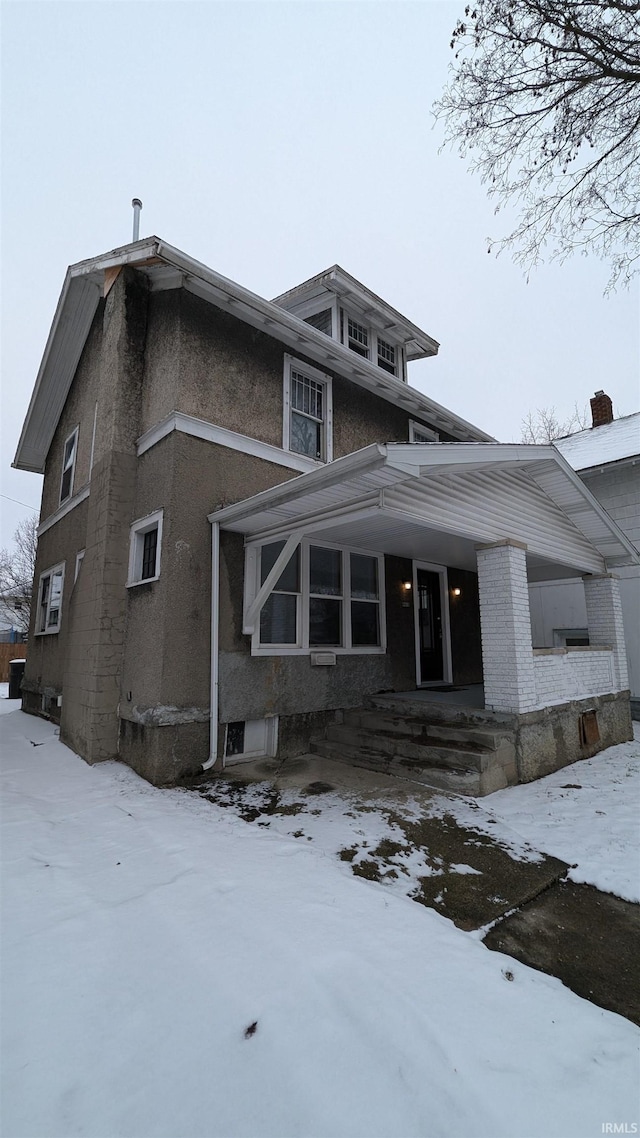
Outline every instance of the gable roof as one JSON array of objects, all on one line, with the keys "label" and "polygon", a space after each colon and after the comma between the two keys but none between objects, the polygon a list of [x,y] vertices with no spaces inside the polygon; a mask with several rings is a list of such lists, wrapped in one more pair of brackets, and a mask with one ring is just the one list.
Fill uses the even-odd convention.
[{"label": "gable roof", "polygon": [[178,250],[155,235],[97,257],[72,265],[67,271],[13,463],[14,467],[41,473],[100,300],[105,290],[105,273],[128,265],[147,275],[152,290],[183,287],[196,295],[274,337],[297,352],[441,429],[466,441],[491,440],[490,436],[453,412],[362,358],[280,306],[253,293]]},{"label": "gable roof", "polygon": [[603,425],[590,428],[554,441],[554,445],[574,469],[580,471],[640,456],[640,411]]}]

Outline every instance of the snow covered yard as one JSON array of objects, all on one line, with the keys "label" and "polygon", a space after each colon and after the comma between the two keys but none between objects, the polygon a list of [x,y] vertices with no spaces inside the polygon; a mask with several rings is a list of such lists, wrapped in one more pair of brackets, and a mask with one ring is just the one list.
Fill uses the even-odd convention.
[{"label": "snow covered yard", "polygon": [[235,812],[180,790],[156,790],[115,762],[90,768],[58,742],[53,725],[15,712],[2,720],[2,984],[2,1132],[5,1138],[363,1138],[573,1138],[601,1135],[605,1123],[637,1123],[638,1029],[572,994],[560,982],[492,952],[433,911],[353,874],[349,863],[327,855],[317,842],[245,823]]},{"label": "snow covered yard", "polygon": [[569,876],[572,881],[587,883],[632,902],[640,902],[640,724],[635,722],[633,742],[612,747],[589,759],[578,762],[535,782],[501,791],[481,800],[482,814],[476,813],[474,822],[487,831],[487,819],[494,819],[508,827],[537,849],[567,861],[572,865]]}]

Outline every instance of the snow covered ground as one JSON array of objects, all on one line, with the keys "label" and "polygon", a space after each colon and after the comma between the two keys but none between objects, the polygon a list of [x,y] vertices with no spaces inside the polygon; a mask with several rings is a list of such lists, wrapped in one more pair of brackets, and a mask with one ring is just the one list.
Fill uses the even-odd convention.
[{"label": "snow covered ground", "polygon": [[[634,742],[612,747],[590,759],[580,761],[539,781],[495,793],[481,802],[484,814],[506,824],[538,849],[567,861],[573,866],[569,875],[572,880],[591,884],[603,891],[613,893],[626,900],[640,903],[640,724],[634,722]],[[476,815],[474,821],[484,829],[483,820]]]},{"label": "snow covered ground", "polygon": [[[178,790],[156,790],[115,762],[90,768],[60,743],[51,724],[16,712],[2,719],[2,1133],[5,1138],[336,1138],[587,1138],[604,1133],[604,1124],[637,1123],[638,1028],[578,998],[557,981],[489,950],[434,912],[386,888],[354,877],[350,865],[326,854],[319,844],[246,824],[231,810]],[[527,807],[542,826],[553,797]],[[584,783],[571,767],[562,781]],[[622,794],[606,803],[611,812],[621,805]]]}]

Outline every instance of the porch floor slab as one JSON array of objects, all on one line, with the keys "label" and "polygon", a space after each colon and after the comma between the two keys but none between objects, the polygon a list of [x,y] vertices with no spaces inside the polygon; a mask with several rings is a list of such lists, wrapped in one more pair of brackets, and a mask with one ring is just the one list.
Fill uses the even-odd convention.
[{"label": "porch floor slab", "polygon": [[391,698],[419,704],[424,703],[434,703],[442,705],[462,708],[485,709],[483,685],[478,684],[473,685],[418,688],[411,691],[394,693]]}]

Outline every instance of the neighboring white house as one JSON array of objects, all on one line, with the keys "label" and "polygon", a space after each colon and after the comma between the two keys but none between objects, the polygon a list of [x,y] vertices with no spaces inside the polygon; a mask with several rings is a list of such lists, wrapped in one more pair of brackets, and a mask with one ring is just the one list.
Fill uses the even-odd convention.
[{"label": "neighboring white house", "polygon": [[[640,412],[614,420],[611,399],[603,392],[597,392],[591,402],[593,427],[555,441],[557,448],[636,547],[640,547]],[[560,647],[588,643],[587,616],[584,591],[574,579],[533,583],[529,586],[533,642],[535,647]],[[640,719],[640,566],[618,567],[628,663],[633,718]]]}]

